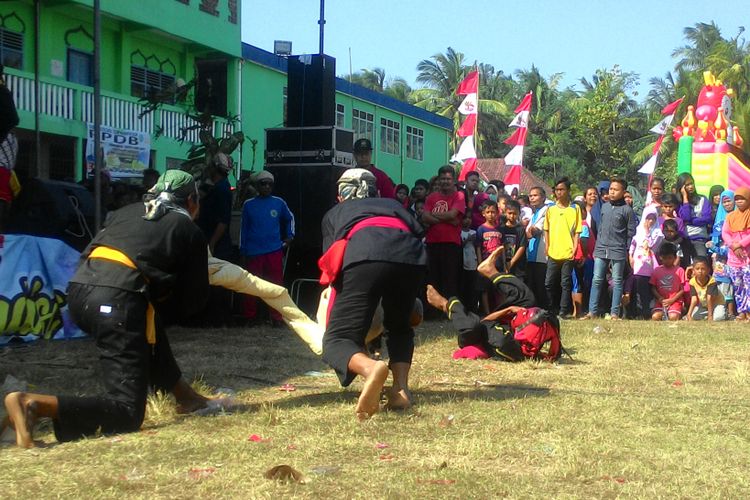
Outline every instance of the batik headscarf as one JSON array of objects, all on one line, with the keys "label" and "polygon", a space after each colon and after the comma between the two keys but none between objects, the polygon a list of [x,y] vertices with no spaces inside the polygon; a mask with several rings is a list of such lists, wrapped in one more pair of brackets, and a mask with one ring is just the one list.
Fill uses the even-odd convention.
[{"label": "batik headscarf", "polygon": [[371,172],[365,169],[357,168],[352,168],[345,171],[338,180],[338,195],[344,200],[362,199],[372,197],[377,197],[376,177]]},{"label": "batik headscarf", "polygon": [[146,212],[143,218],[147,220],[158,220],[171,210],[182,214],[191,217],[190,213],[182,206],[189,196],[193,193],[197,198],[197,190],[195,181],[192,175],[182,170],[169,170],[160,176],[157,182],[144,196],[144,201]]}]

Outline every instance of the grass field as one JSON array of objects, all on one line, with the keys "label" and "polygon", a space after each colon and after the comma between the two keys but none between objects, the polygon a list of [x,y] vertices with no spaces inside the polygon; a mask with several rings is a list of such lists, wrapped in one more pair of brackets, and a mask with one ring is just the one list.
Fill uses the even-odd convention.
[{"label": "grass field", "polygon": [[[563,322],[563,342],[573,358],[556,364],[450,360],[456,342],[448,322],[429,322],[420,326],[411,383],[417,405],[405,413],[383,412],[364,424],[357,423],[353,413],[360,382],[343,391],[333,373],[289,331],[266,329],[172,329],[169,337],[186,376],[207,394],[224,387],[233,390],[238,405],[232,412],[209,416],[178,416],[167,397],[152,397],[142,432],[57,445],[48,425],[42,424],[35,437],[45,444],[29,451],[5,444],[0,449],[1,498],[100,497],[157,498],[529,498],[538,497],[745,498],[750,489],[747,471],[750,460],[750,327],[744,323]],[[90,340],[48,343],[0,351],[0,383],[7,373],[27,381],[36,392],[97,393],[96,353]],[[303,474],[302,482],[265,479],[264,472],[285,463]],[[593,333],[595,324],[604,327],[604,333]]]}]

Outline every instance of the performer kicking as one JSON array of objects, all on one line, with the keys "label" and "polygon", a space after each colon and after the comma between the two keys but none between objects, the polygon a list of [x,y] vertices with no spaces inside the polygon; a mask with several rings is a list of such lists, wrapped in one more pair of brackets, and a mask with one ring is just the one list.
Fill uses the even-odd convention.
[{"label": "performer kicking", "polygon": [[133,204],[116,211],[83,253],[79,267],[68,287],[68,302],[73,318],[82,329],[94,338],[100,353],[100,365],[105,395],[92,397],[73,397],[14,392],[4,398],[10,424],[15,428],[18,446],[33,448],[32,431],[37,417],[53,418],[55,436],[61,443],[97,433],[99,429],[105,434],[137,431],[142,426],[149,387],[174,394],[180,412],[190,412],[206,406],[208,399],[195,392],[183,378],[170,348],[163,324],[165,320],[176,319],[190,312],[201,310],[208,296],[207,243],[199,228],[193,222],[199,210],[199,197],[192,175],[178,170],[168,170],[147,195],[145,215],[143,204]]},{"label": "performer kicking", "polygon": [[[380,395],[390,369],[393,375],[393,384],[388,394],[389,406],[395,409],[408,408],[412,402],[408,387],[408,379],[414,348],[414,334],[409,322],[426,265],[426,255],[421,241],[423,229],[410,212],[393,199],[377,198],[374,175],[363,169],[348,169],[338,181],[339,204],[327,212],[322,222],[324,256],[320,260],[323,284],[332,283],[333,296],[330,301],[327,327],[323,340],[323,359],[336,371],[342,386],[348,386],[358,374],[366,379],[355,409],[358,420],[366,420],[379,410]],[[383,322],[388,334],[386,341],[390,358],[390,365],[371,359],[365,351],[365,338],[380,299],[384,312]]]}]

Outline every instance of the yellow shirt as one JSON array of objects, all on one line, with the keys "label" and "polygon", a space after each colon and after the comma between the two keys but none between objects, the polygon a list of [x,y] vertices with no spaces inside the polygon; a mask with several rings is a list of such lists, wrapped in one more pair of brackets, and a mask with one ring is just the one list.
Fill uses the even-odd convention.
[{"label": "yellow shirt", "polygon": [[548,208],[544,223],[544,230],[549,232],[549,243],[548,258],[555,260],[570,260],[573,258],[575,249],[573,245],[573,238],[576,233],[582,233],[582,219],[580,210],[577,205],[571,205],[567,207],[561,207],[556,204]]}]

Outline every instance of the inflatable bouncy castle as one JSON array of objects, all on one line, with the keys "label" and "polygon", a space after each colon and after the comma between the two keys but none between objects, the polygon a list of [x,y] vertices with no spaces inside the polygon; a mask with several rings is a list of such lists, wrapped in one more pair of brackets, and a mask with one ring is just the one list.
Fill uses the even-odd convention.
[{"label": "inflatable bouncy castle", "polygon": [[709,72],[704,72],[704,86],[701,90],[695,106],[688,106],[687,112],[681,124],[674,127],[673,135],[678,144],[678,152],[677,169],[678,173],[688,172],[694,177],[697,191],[704,194],[708,193],[712,185],[718,184],[733,190],[738,187],[750,185],[750,156],[742,150],[743,140],[737,127],[731,125],[731,105],[732,89],[728,89]]}]

